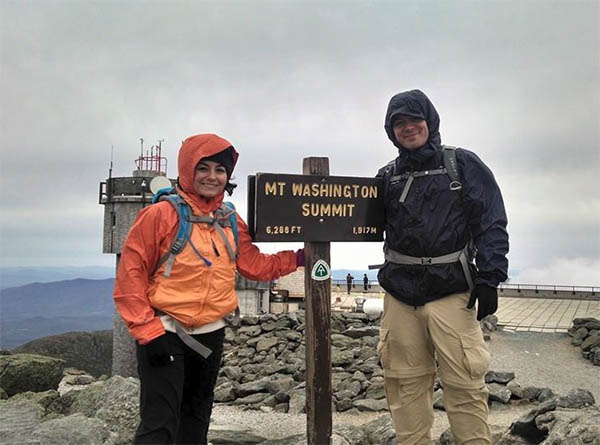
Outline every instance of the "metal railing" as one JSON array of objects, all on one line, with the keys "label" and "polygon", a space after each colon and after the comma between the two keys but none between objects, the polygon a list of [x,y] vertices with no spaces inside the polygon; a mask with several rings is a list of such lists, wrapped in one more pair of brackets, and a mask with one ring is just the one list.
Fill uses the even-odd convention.
[{"label": "metal railing", "polygon": [[600,287],[592,286],[583,286],[561,285],[550,285],[528,284],[518,284],[508,283],[499,285],[499,290],[516,290],[517,292],[526,291],[531,291],[538,293],[541,291],[547,292],[549,291],[555,294],[559,292],[571,292],[572,294],[581,293],[590,293],[594,295],[600,291]]}]

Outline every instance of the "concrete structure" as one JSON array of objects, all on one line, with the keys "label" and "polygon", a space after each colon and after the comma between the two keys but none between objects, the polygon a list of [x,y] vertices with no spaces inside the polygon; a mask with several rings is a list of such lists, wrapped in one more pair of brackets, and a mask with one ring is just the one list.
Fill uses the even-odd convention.
[{"label": "concrete structure", "polygon": [[236,292],[238,296],[239,303],[239,307],[241,315],[254,315],[264,313],[268,313],[270,310],[270,282],[264,282],[249,280],[237,273],[236,278]]},{"label": "concrete structure", "polygon": [[[157,176],[165,176],[164,172],[148,170],[134,170],[131,177],[110,177],[104,182],[100,183],[99,203],[105,206],[104,213],[103,248],[103,253],[116,254],[116,268],[118,266],[123,245],[130,228],[140,210],[151,203],[153,195],[149,188],[150,181]],[[135,344],[117,311],[115,310],[113,326],[113,354],[112,375],[131,376],[137,376],[135,352]]]}]

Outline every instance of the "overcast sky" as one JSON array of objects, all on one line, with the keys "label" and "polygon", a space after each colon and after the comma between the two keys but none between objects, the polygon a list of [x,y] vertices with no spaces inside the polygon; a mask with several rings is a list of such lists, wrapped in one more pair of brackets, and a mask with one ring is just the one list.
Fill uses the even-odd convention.
[{"label": "overcast sky", "polygon": [[[139,152],[139,137],[149,146],[162,138],[171,178],[176,176],[176,155],[182,139],[193,134],[213,131],[231,140],[241,154],[235,176],[240,185],[232,198],[242,216],[246,216],[246,176],[257,172],[300,173],[304,156],[328,156],[332,175],[371,176],[397,154],[382,128],[388,99],[397,92],[419,87],[431,98],[440,113],[442,142],[474,150],[493,171],[503,192],[509,219],[511,281],[518,283],[600,285],[600,4],[599,0],[429,1],[161,1],[0,1],[0,133],[1,266],[114,265],[114,256],[101,254],[103,209],[98,203],[98,183],[107,178],[112,145],[114,149],[113,176],[130,176]],[[332,268],[363,268],[382,259],[380,243],[336,243],[332,245]],[[289,245],[260,244],[263,251],[273,251]]]}]

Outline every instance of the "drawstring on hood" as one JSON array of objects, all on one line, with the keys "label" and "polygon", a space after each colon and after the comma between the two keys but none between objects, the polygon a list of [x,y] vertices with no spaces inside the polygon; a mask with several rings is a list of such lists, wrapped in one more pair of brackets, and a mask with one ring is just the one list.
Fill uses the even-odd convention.
[{"label": "drawstring on hood", "polygon": [[220,136],[213,134],[199,134],[187,138],[183,142],[178,154],[178,191],[192,207],[196,213],[207,214],[214,211],[220,207],[224,197],[224,192],[213,198],[207,199],[200,196],[196,193],[193,185],[195,169],[200,160],[214,156],[224,151],[229,149],[231,153],[232,165],[224,165],[230,177],[235,167],[239,155],[230,142]]},{"label": "drawstring on hood", "polygon": [[[440,118],[434,106],[427,96],[421,90],[411,90],[397,94],[391,98],[386,114],[384,127],[388,137],[398,149],[399,155],[402,161],[415,162],[420,163],[432,156],[437,151],[441,149],[441,136],[439,132]],[[399,115],[406,115],[415,117],[426,120],[429,132],[429,137],[427,143],[419,149],[411,151],[404,149],[398,142],[394,134],[393,127],[393,123]]]}]

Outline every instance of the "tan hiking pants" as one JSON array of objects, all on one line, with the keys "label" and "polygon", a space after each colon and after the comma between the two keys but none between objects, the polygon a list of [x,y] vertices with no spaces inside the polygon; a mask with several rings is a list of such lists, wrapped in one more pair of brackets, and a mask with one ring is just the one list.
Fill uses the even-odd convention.
[{"label": "tan hiking pants", "polygon": [[382,318],[378,353],[384,369],[386,396],[394,424],[398,442],[403,445],[430,445],[430,430],[433,423],[433,410],[432,403],[434,376],[437,371],[442,382],[444,391],[444,404],[457,445],[491,445],[491,433],[487,423],[488,411],[488,391],[484,381],[490,358],[476,316],[476,309],[466,309],[469,297],[466,293],[453,294],[417,308],[404,304],[386,293],[384,300],[384,310]]}]

